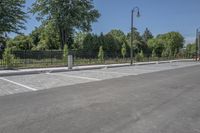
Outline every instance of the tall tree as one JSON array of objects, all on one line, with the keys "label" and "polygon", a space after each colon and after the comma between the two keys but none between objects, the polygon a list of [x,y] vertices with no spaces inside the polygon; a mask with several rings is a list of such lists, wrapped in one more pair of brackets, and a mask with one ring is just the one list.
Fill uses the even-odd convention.
[{"label": "tall tree", "polygon": [[123,31],[114,29],[112,30],[107,34],[113,35],[112,36],[116,39],[118,40],[116,41],[120,41],[119,42],[122,46],[124,42],[125,44],[126,38],[126,36]]},{"label": "tall tree", "polygon": [[146,28],[142,36],[143,41],[147,44],[148,40],[153,38],[153,36],[149,29],[147,28]]},{"label": "tall tree", "polygon": [[26,21],[26,14],[23,10],[25,2],[25,0],[1,0],[0,5],[0,36],[4,36],[5,33],[11,33],[9,32],[19,33],[19,32],[21,29],[25,29],[24,24]]},{"label": "tall tree", "polygon": [[63,48],[65,43],[66,44],[71,45],[71,41],[73,36],[74,30],[76,29],[84,31],[90,31],[91,29],[91,23],[97,21],[97,19],[100,15],[98,11],[94,9],[93,2],[92,0],[36,0],[36,2],[32,5],[32,9],[31,11],[38,14],[38,19],[40,20],[47,21],[51,21],[57,29],[58,29],[61,42],[61,48]]},{"label": "tall tree", "polygon": [[157,37],[158,39],[165,43],[165,50],[169,50],[170,55],[168,56],[174,56],[174,54],[179,53],[180,49],[183,48],[184,44],[184,37],[178,32],[170,32],[165,34],[159,35]]}]

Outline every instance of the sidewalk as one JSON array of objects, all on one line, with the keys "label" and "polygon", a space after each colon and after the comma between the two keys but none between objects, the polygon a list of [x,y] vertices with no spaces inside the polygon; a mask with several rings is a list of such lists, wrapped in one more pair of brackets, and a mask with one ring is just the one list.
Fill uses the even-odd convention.
[{"label": "sidewalk", "polygon": [[[63,67],[51,68],[47,68],[31,69],[27,69],[11,70],[0,70],[0,75],[1,77],[6,76],[23,75],[33,74],[46,73],[64,72],[68,71],[72,71],[87,70],[95,69],[110,68],[119,67],[130,66],[130,63],[127,63],[123,64],[117,64],[101,65],[97,65],[81,66],[76,66],[72,68],[74,69],[68,69],[68,67]],[[182,59],[180,60],[175,60],[161,61],[145,62],[140,62],[132,64],[134,65],[141,65],[158,64],[169,63],[178,62],[182,62],[195,61],[191,59]]]}]

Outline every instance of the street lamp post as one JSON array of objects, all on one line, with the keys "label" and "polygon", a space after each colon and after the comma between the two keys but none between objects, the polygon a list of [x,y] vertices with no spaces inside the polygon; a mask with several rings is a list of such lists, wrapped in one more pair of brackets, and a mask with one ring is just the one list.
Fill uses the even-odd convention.
[{"label": "street lamp post", "polygon": [[140,15],[140,11],[138,7],[134,7],[131,12],[131,48],[130,52],[131,60],[131,65],[133,65],[133,29],[134,31],[133,23],[134,13],[136,12],[137,13],[137,17],[141,16]]},{"label": "street lamp post", "polygon": [[200,27],[196,29],[196,62],[198,60],[200,53]]}]

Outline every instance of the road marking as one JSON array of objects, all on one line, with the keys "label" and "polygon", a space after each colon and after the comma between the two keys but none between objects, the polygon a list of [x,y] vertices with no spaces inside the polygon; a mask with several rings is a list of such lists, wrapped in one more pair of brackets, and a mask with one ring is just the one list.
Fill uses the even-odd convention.
[{"label": "road marking", "polygon": [[24,85],[13,81],[9,80],[5,78],[0,78],[0,79],[11,83],[19,86],[23,87],[32,91],[37,91],[37,89]]},{"label": "road marking", "polygon": [[95,81],[100,81],[102,79],[93,78],[85,77],[72,75],[67,74],[55,73],[57,74],[53,73],[47,73],[45,74],[52,75],[57,75],[70,77],[75,78],[83,79]]},{"label": "road marking", "polygon": [[102,71],[95,70],[92,70],[88,72],[98,72],[110,74],[119,74],[128,75],[132,75],[129,73],[124,73],[118,72],[114,72]]}]

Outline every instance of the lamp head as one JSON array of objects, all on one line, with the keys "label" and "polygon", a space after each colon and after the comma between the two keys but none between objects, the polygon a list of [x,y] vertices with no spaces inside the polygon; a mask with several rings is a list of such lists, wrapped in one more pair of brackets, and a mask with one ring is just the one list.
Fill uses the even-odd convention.
[{"label": "lamp head", "polygon": [[139,19],[140,15],[141,17],[140,12],[138,9],[137,16]]}]

